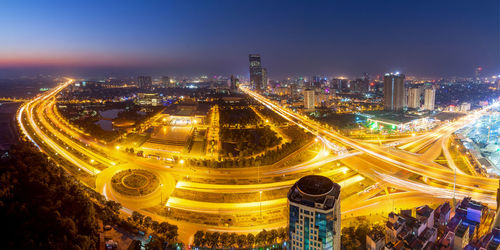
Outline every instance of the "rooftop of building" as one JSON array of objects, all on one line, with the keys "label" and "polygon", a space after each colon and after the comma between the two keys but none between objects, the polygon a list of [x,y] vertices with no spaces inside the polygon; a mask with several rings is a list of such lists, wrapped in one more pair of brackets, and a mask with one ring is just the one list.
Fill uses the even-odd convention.
[{"label": "rooftop of building", "polygon": [[437,233],[437,229],[435,228],[426,228],[419,236],[418,238],[422,241],[425,242],[432,238],[432,236],[436,234]]},{"label": "rooftop of building", "polygon": [[288,194],[289,201],[312,207],[318,207],[317,204],[321,204],[321,208],[325,210],[329,210],[335,205],[335,201],[338,200],[340,193],[340,185],[332,181],[328,178],[323,176],[315,175],[309,175],[302,178],[293,185]]},{"label": "rooftop of building", "polygon": [[434,210],[427,205],[426,205],[416,208],[416,214],[419,216],[428,217],[426,218],[430,217],[431,214]]},{"label": "rooftop of building", "polygon": [[182,102],[178,104],[174,104],[167,107],[163,112],[164,114],[168,114],[174,116],[195,116],[197,115],[206,116],[210,109],[210,105],[206,103],[201,103],[189,101],[185,102]]},{"label": "rooftop of building", "polygon": [[457,228],[455,232],[455,236],[457,237],[461,237],[462,238],[468,230],[468,225],[462,224],[460,224]]},{"label": "rooftop of building", "polygon": [[446,202],[442,204],[437,207],[436,210],[437,213],[447,213],[451,211],[451,207],[449,202]]},{"label": "rooftop of building", "polygon": [[382,123],[395,125],[406,124],[414,121],[420,119],[430,117],[427,115],[416,115],[407,113],[399,112],[380,111],[369,119],[373,121]]},{"label": "rooftop of building", "polygon": [[372,228],[367,235],[369,237],[375,242],[379,241],[380,240],[385,238],[385,235],[383,231]]},{"label": "rooftop of building", "polygon": [[454,236],[455,236],[455,233],[452,231],[448,231],[445,235],[445,236],[441,238],[440,243],[443,246],[450,246],[452,244]]},{"label": "rooftop of building", "polygon": [[323,176],[315,175],[309,175],[311,176],[306,176],[300,179],[297,183],[297,188],[305,194],[312,195],[322,195],[327,193],[331,191],[334,187],[334,183],[328,178]]},{"label": "rooftop of building", "polygon": [[400,240],[401,241],[395,242],[397,243],[390,242],[385,245],[385,248],[388,249],[392,249],[396,250],[403,249],[404,247],[404,242]]}]

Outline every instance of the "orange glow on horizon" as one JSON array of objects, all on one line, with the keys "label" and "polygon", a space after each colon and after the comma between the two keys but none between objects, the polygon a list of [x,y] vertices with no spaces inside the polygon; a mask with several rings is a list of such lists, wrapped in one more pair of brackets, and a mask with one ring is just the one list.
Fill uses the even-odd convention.
[{"label": "orange glow on horizon", "polygon": [[150,64],[161,63],[162,61],[157,58],[148,59],[143,56],[127,55],[115,55],[103,53],[104,54],[94,53],[83,53],[67,54],[46,54],[38,53],[34,54],[24,53],[13,53],[1,56],[0,58],[0,67],[21,67],[54,66],[78,66],[82,67],[91,66],[91,67],[100,66],[121,67],[130,66],[146,65]]}]

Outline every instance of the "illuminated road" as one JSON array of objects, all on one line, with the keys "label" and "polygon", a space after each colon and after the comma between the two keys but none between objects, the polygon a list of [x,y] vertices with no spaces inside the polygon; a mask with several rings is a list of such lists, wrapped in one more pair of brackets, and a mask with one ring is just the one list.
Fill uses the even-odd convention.
[{"label": "illuminated road", "polygon": [[[374,206],[385,212],[390,208],[377,193],[391,187],[403,191],[397,194],[387,194],[385,199],[404,200],[412,204],[425,201],[422,197],[433,197],[437,199],[448,199],[452,196],[453,172],[454,164],[450,163],[450,169],[429,160],[439,154],[448,140],[450,134],[467,123],[468,119],[460,119],[453,123],[447,124],[430,133],[400,140],[415,148],[415,150],[429,146],[429,150],[420,155],[387,146],[370,145],[341,135],[326,129],[316,122],[281,107],[253,92],[243,89],[248,94],[289,121],[309,131],[318,135],[318,142],[324,146],[314,158],[290,166],[282,163],[259,167],[212,169],[214,168],[188,166],[140,157],[124,152],[117,147],[98,141],[68,123],[58,112],[56,106],[56,98],[58,93],[72,82],[68,81],[41,96],[37,97],[20,107],[17,118],[21,132],[39,148],[62,166],[69,167],[68,163],[95,178],[93,188],[110,199],[120,202],[127,211],[136,210],[160,220],[164,220],[180,226],[180,239],[188,243],[195,231],[199,229],[241,232],[256,232],[265,229],[287,226],[286,215],[282,213],[286,207],[286,198],[266,198],[265,194],[287,189],[302,175],[314,173],[338,180],[341,186],[347,188],[368,179],[377,183],[371,190],[358,192],[349,197],[342,204],[343,213],[347,216],[355,211],[359,215],[369,211]],[[128,169],[144,169],[152,172],[158,177],[162,185],[149,195],[137,197],[129,197],[115,192],[111,187],[111,178],[115,173]],[[477,199],[491,204],[498,182],[489,178],[469,176],[458,170],[456,196],[470,195]],[[205,193],[222,195],[253,194],[264,194],[264,199],[244,202],[214,202],[175,196],[175,191],[197,195]],[[226,225],[214,222],[219,225],[209,225],[202,222],[208,215],[249,217],[246,225]],[[150,212],[150,208],[166,206],[171,209],[188,214],[192,212],[200,215],[176,220]],[[415,175],[425,180],[410,179]],[[294,157],[296,152],[288,156],[287,160]],[[310,150],[311,143],[302,150]]]},{"label": "illuminated road", "polygon": [[[91,176],[95,176],[95,189],[110,199],[120,202],[126,211],[137,210],[145,214],[151,214],[145,209],[168,203],[168,208],[177,209],[185,211],[196,211],[205,214],[215,213],[219,215],[228,214],[234,215],[241,214],[248,214],[240,207],[248,207],[253,208],[257,202],[263,213],[275,213],[286,207],[286,199],[267,199],[260,201],[237,203],[216,203],[185,199],[171,196],[175,189],[187,191],[199,191],[202,186],[205,192],[232,194],[236,190],[243,193],[256,193],[289,188],[301,176],[313,170],[324,168],[319,174],[331,177],[335,175],[349,173],[349,177],[342,181],[347,186],[366,179],[362,176],[350,174],[350,170],[345,167],[324,167],[333,162],[361,154],[355,151],[332,155],[327,148],[317,153],[316,157],[292,166],[277,163],[270,166],[262,166],[258,168],[232,168],[218,169],[199,167],[189,167],[157,160],[140,157],[117,150],[114,145],[108,145],[92,138],[87,134],[71,125],[58,113],[56,106],[56,98],[58,93],[72,83],[69,81],[24,104],[19,110],[17,118],[21,132],[40,149],[61,165],[70,170],[68,163],[87,173]],[[151,194],[139,197],[129,197],[116,192],[111,187],[111,177],[119,171],[136,168],[149,170],[155,174],[163,185]],[[203,224],[174,220],[157,215],[153,217],[176,224],[183,229],[180,233],[180,238],[187,241],[198,228],[204,228],[208,230],[229,230],[245,232],[249,231],[256,232],[260,230],[287,225],[285,218],[279,213],[276,222],[267,222],[260,219],[252,225],[241,227],[236,225],[230,228],[223,226],[210,226]],[[225,181],[242,180],[255,183],[236,185],[209,183],[215,178]],[[284,162],[292,158],[297,152],[279,162]],[[272,178],[286,178],[286,181],[276,181]],[[208,209],[198,209],[204,207]]]},{"label": "illuminated road", "polygon": [[[452,169],[447,169],[424,164],[393,153],[384,148],[373,146],[368,147],[364,144],[339,134],[334,131],[329,131],[316,122],[304,116],[295,113],[280,106],[258,94],[248,89],[243,87],[242,90],[269,108],[273,110],[284,118],[298,125],[308,131],[318,134],[326,143],[335,142],[345,145],[364,153],[356,157],[357,160],[361,158],[366,162],[362,165],[357,165],[356,170],[363,175],[372,177],[376,180],[386,180],[380,176],[374,176],[371,170],[366,164],[372,162],[382,170],[391,174],[402,172],[407,174],[412,173],[430,180],[437,181],[432,188],[425,185],[419,188],[420,191],[440,195],[448,194],[450,189],[454,182]],[[456,178],[456,183],[457,187],[471,190],[469,194],[481,194],[485,193],[488,195],[479,200],[490,204],[493,200],[485,198],[494,195],[498,186],[498,180],[482,177],[465,175],[461,173],[457,173]],[[425,141],[430,138],[437,138],[446,136],[481,116],[487,109],[480,110],[442,127],[428,135],[419,140]],[[394,178],[391,183],[396,183]]]}]

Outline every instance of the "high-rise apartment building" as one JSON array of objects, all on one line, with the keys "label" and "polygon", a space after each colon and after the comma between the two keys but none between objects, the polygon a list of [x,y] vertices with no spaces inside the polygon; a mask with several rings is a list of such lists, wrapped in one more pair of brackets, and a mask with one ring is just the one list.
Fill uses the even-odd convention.
[{"label": "high-rise apartment building", "polygon": [[353,81],[351,81],[351,91],[358,93],[364,93],[368,92],[369,84],[369,82],[367,78],[360,78]]},{"label": "high-rise apartment building", "polygon": [[342,90],[344,86],[345,85],[346,85],[347,80],[343,79],[335,78],[331,80],[330,85],[331,88],[334,89],[341,91],[342,91]]},{"label": "high-rise apartment building", "polygon": [[420,105],[421,100],[420,95],[420,88],[409,88],[408,91],[408,108],[411,108],[416,109],[420,108],[421,103]]},{"label": "high-rise apartment building", "polygon": [[304,109],[307,110],[313,110],[315,107],[315,91],[312,89],[305,89],[304,92]]},{"label": "high-rise apartment building", "polygon": [[288,193],[289,221],[289,229],[290,249],[294,250],[305,249],[340,249],[341,245],[341,230],[340,201],[339,197],[341,187],[326,177],[317,175],[311,175],[300,178],[291,188]]},{"label": "high-rise apartment building", "polygon": [[317,88],[321,87],[321,82],[322,78],[319,76],[313,76],[312,78],[312,82],[311,86],[315,88]]},{"label": "high-rise apartment building", "polygon": [[384,107],[386,110],[397,111],[403,110],[406,106],[406,97],[404,81],[405,79],[405,75],[398,72],[396,74],[392,73],[387,73],[384,77],[384,87],[383,85],[384,93]]},{"label": "high-rise apartment building", "polygon": [[428,88],[424,90],[424,110],[434,110],[435,102],[435,89],[433,88]]},{"label": "high-rise apartment building", "polygon": [[234,91],[235,90],[237,90],[239,82],[239,79],[235,77],[233,76],[235,75],[231,75],[230,80],[230,89]]},{"label": "high-rise apartment building", "polygon": [[170,81],[170,77],[166,76],[163,76],[162,79],[162,87],[166,88],[167,87],[172,87]]},{"label": "high-rise apartment building", "polygon": [[267,87],[267,70],[261,66],[261,58],[259,54],[250,54],[249,57],[250,67],[249,65],[250,77],[250,83],[252,87],[256,90],[261,91],[266,89]]},{"label": "high-rise apartment building", "polygon": [[138,76],[137,79],[138,87],[141,89],[151,89],[152,87],[152,80],[151,76]]}]

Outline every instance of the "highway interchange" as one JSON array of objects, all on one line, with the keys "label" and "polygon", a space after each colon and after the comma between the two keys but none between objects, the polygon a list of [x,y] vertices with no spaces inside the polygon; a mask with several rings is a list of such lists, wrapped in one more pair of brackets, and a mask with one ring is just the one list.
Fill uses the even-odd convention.
[{"label": "highway interchange", "polygon": [[[477,111],[426,133],[379,145],[352,139],[335,132],[304,116],[287,109],[244,87],[242,91],[289,121],[316,135],[322,149],[312,159],[292,165],[281,164],[248,168],[228,168],[223,170],[188,166],[182,163],[169,164],[162,160],[145,158],[126,153],[114,145],[108,145],[92,138],[84,132],[74,127],[57,112],[56,96],[73,82],[69,81],[23,104],[17,114],[18,126],[27,139],[31,141],[57,163],[69,170],[70,166],[86,173],[87,179],[93,180],[94,184],[90,186],[110,199],[120,202],[126,212],[137,210],[160,221],[165,220],[179,226],[179,238],[185,242],[192,240],[192,236],[197,229],[237,232],[256,232],[265,229],[286,226],[286,197],[263,199],[269,191],[287,189],[302,175],[313,173],[340,180],[341,187],[347,187],[368,179],[375,184],[343,199],[341,205],[343,217],[367,215],[375,213],[386,213],[394,209],[414,207],[422,204],[467,196],[496,207],[495,197],[499,180],[467,174],[457,168],[448,151],[448,141],[452,133],[482,115],[486,110]],[[161,184],[153,193],[139,197],[128,197],[115,192],[110,185],[111,177],[118,172],[126,169],[145,169],[157,175]],[[261,198],[246,203],[204,201],[198,198],[190,199],[173,196],[174,191],[192,192],[194,196],[205,193],[224,194],[259,194]],[[150,208],[160,206],[193,217],[192,221],[185,219],[154,213]],[[234,223],[203,223],[203,219],[196,219],[199,213],[203,218],[217,215],[221,218],[231,218]],[[446,156],[449,168],[433,162],[442,152]],[[420,154],[416,152],[424,148],[429,148]]]}]

